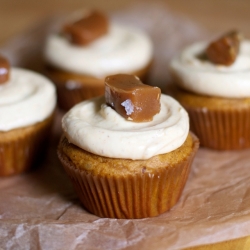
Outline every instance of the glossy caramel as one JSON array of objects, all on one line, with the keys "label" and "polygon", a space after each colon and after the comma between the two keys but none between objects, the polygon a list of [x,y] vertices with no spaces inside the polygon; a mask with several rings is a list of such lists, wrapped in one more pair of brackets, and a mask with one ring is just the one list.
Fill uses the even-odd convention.
[{"label": "glossy caramel", "polygon": [[153,120],[153,116],[160,112],[160,100],[161,92],[160,88],[147,85],[143,84],[138,77],[133,75],[121,74],[105,77],[105,95],[106,103],[114,109],[122,116],[128,120],[135,122],[145,122]]},{"label": "glossy caramel", "polygon": [[66,24],[63,28],[63,32],[69,35],[70,39],[72,43],[77,45],[84,46],[89,44],[98,38],[102,36],[108,32],[109,25],[107,17],[100,12],[96,11],[92,11],[87,15],[73,23],[69,24]]},{"label": "glossy caramel", "polygon": [[239,50],[241,37],[240,33],[236,31],[233,31],[226,34],[217,40],[210,43],[206,50],[206,56],[207,56],[209,60],[215,64],[219,64],[229,66],[234,63],[237,57]]}]

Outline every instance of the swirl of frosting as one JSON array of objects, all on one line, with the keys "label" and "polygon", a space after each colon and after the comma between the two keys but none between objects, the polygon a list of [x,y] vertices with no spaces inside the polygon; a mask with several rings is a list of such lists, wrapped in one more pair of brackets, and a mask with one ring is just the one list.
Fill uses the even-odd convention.
[{"label": "swirl of frosting", "polygon": [[87,151],[102,156],[114,158],[133,159],[148,159],[153,156],[173,151],[182,145],[186,139],[189,131],[189,121],[187,113],[178,102],[169,96],[161,94],[161,112],[155,115],[152,121],[148,122],[137,123],[126,120],[110,107],[106,105],[104,97],[100,97],[85,101],[72,108],[63,118],[62,123],[62,127],[65,135],[70,142]]},{"label": "swirl of frosting", "polygon": [[201,56],[208,44],[206,43],[196,43],[188,47],[178,56],[172,60],[171,65],[172,72],[176,79],[176,83],[181,87],[192,92],[205,95],[229,98],[239,98],[250,97],[250,41],[245,40],[241,42],[239,53],[235,62],[230,66],[217,65],[201,58]]},{"label": "swirl of frosting", "polygon": [[39,122],[45,119],[51,115],[55,107],[56,103],[56,97],[55,88],[53,84],[46,78],[36,73],[27,70],[16,68],[11,68],[10,73],[10,79],[5,83],[0,86],[0,131],[8,131],[17,128],[34,124],[34,123]]},{"label": "swirl of frosting", "polygon": [[45,58],[48,63],[58,68],[75,73],[88,75],[100,78],[117,73],[130,73],[138,70],[146,66],[150,61],[152,57],[152,44],[150,40],[143,32],[127,27],[111,24],[108,33],[90,44],[86,46],[77,46],[72,44],[64,37],[57,34],[52,34],[48,37],[45,49]]}]

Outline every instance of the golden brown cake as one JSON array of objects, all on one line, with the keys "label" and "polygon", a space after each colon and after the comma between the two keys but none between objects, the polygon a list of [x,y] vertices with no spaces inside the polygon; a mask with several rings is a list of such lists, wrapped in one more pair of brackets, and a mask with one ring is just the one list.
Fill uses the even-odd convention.
[{"label": "golden brown cake", "polygon": [[[0,83],[0,176],[7,176],[21,173],[27,170],[32,166],[34,162],[44,150],[46,148],[45,141],[48,137],[52,123],[54,111],[56,103],[56,98],[55,87],[49,80],[38,74],[27,70],[16,68],[7,68],[1,64],[1,57],[0,62],[1,73],[8,71],[10,76],[4,81]],[[2,78],[0,75],[0,82]]]},{"label": "golden brown cake", "polygon": [[[100,217],[121,218],[142,218],[156,216],[168,210],[175,205],[181,194],[186,182],[194,156],[199,146],[198,140],[194,135],[189,133],[188,114],[173,98],[162,94],[159,100],[161,105],[160,112],[153,115],[153,120],[146,122],[133,122],[131,112],[131,104],[126,97],[139,94],[135,99],[139,100],[138,105],[142,103],[142,95],[148,95],[148,89],[143,89],[139,92],[140,85],[134,89],[131,85],[121,90],[114,88],[113,81],[122,78],[119,89],[124,81],[124,75],[117,75],[112,77],[107,77],[105,96],[92,99],[80,103],[74,107],[63,116],[62,125],[64,133],[58,147],[58,156],[66,172],[69,176],[84,207],[92,213]],[[124,118],[117,109],[117,101],[112,98],[116,95],[129,116]],[[134,100],[134,112],[148,112],[138,106]],[[143,120],[141,113],[138,117]],[[126,101],[121,100],[124,96]],[[138,77],[133,79],[138,81]],[[130,103],[128,108],[126,104]]]},{"label": "golden brown cake", "polygon": [[[45,61],[46,65],[45,74],[52,79],[57,88],[59,106],[63,109],[67,110],[77,103],[86,99],[104,94],[104,80],[107,75],[119,73],[124,73],[135,74],[145,82],[152,62],[152,44],[148,36],[141,31],[133,28],[120,25],[110,21],[101,13],[94,11],[86,11],[77,15],[73,15],[63,28],[57,33],[52,34],[48,37],[45,48]],[[90,36],[83,35],[88,33]]]},{"label": "golden brown cake", "polygon": [[[247,39],[237,43],[233,43],[231,35],[236,33],[231,33],[210,44],[206,43],[196,43],[183,50],[171,63],[171,67],[174,79],[175,86],[170,88],[173,95],[189,113],[191,130],[197,135],[200,140],[201,145],[210,148],[220,150],[228,150],[241,149],[250,147],[250,77],[250,60],[249,53],[250,43]],[[209,59],[205,53],[206,49],[210,52],[209,56],[214,58]],[[236,48],[232,47],[231,44],[236,44]],[[216,62],[220,60],[220,65]]]}]

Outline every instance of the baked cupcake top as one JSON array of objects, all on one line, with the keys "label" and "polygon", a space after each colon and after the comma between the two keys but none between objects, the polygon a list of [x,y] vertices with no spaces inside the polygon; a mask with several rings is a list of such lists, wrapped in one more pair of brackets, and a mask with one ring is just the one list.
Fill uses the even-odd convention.
[{"label": "baked cupcake top", "polygon": [[9,79],[0,85],[0,131],[8,131],[17,128],[34,124],[38,122],[42,121],[51,115],[55,107],[56,103],[56,97],[55,88],[53,84],[46,78],[38,74],[31,71],[18,68],[10,68],[9,75]]},{"label": "baked cupcake top", "polygon": [[162,94],[160,98],[160,112],[155,114],[151,121],[143,122],[134,122],[122,116],[107,103],[104,96],[88,100],[80,103],[67,112],[62,120],[62,127],[65,135],[68,141],[89,152],[102,156],[114,158],[133,159],[148,159],[153,156],[173,151],[182,145],[186,139],[189,131],[189,121],[187,113],[178,102],[169,96]]},{"label": "baked cupcake top", "polygon": [[[213,62],[204,56],[204,54],[209,45],[209,42],[199,42],[187,47],[177,56],[173,59],[170,65],[177,84],[182,88],[198,94],[210,96],[230,98],[242,98],[250,96],[250,41],[245,39],[240,42],[238,53],[233,61],[228,65],[221,64]],[[217,51],[218,57],[224,51]]]},{"label": "baked cupcake top", "polygon": [[[152,59],[152,44],[148,36],[141,31],[134,28],[123,26],[110,21],[106,33],[96,38],[96,39],[85,45],[81,45],[73,43],[68,36],[62,35],[62,33],[52,34],[48,37],[45,49],[45,58],[48,64],[60,69],[71,72],[81,74],[102,78],[108,75],[118,73],[130,73],[138,70],[148,65]],[[85,15],[89,15],[89,13],[85,13]]]}]

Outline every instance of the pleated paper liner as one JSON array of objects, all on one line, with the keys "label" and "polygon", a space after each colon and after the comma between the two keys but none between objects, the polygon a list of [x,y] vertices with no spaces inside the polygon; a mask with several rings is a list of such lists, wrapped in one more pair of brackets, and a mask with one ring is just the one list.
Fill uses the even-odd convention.
[{"label": "pleated paper liner", "polygon": [[187,108],[190,117],[190,121],[191,129],[199,138],[202,146],[208,147],[213,149],[222,150],[234,150],[248,148],[250,147],[250,106],[249,109],[235,110],[208,110],[200,108],[195,109],[193,108]]},{"label": "pleated paper liner", "polygon": [[[66,111],[68,110],[78,103],[84,100],[99,96],[104,94],[104,79],[95,78],[90,76],[73,73],[66,72],[47,65],[45,72],[46,76],[52,80],[56,86],[57,90],[58,102],[58,106],[62,109]],[[152,63],[151,63],[144,68],[135,72],[131,73],[137,75],[144,83],[147,81],[148,73]]]},{"label": "pleated paper liner", "polygon": [[50,66],[46,66],[46,74],[54,83],[57,89],[58,105],[62,110],[68,110],[76,104],[84,100],[97,96],[104,95],[104,86],[103,79],[99,79],[87,76],[76,74],[65,72],[61,70],[54,68]]},{"label": "pleated paper liner", "polygon": [[212,149],[221,150],[236,150],[250,147],[250,98],[235,99],[203,96],[191,93],[172,86],[170,86],[169,91],[189,113],[190,121],[190,129],[196,134],[200,141],[201,146],[207,147]]},{"label": "pleated paper liner", "polygon": [[60,151],[58,153],[60,159],[67,173],[71,179],[80,200],[85,208],[90,212],[100,217],[117,218],[126,218],[126,219],[151,217],[156,216],[168,210],[174,206],[178,200],[181,194],[186,182],[194,156],[199,146],[198,139],[192,134],[193,146],[191,153],[179,163],[169,166],[167,162],[164,168],[155,169],[154,172],[137,174],[130,173],[129,175],[121,176],[95,176],[88,173],[88,171],[77,169],[69,158]]},{"label": "pleated paper liner", "polygon": [[33,125],[4,132],[0,132],[0,176],[8,176],[18,174],[26,171],[31,168],[32,164],[36,160],[38,156],[44,152],[43,147],[46,139],[49,135],[53,119],[53,114],[50,117],[43,121]]}]

